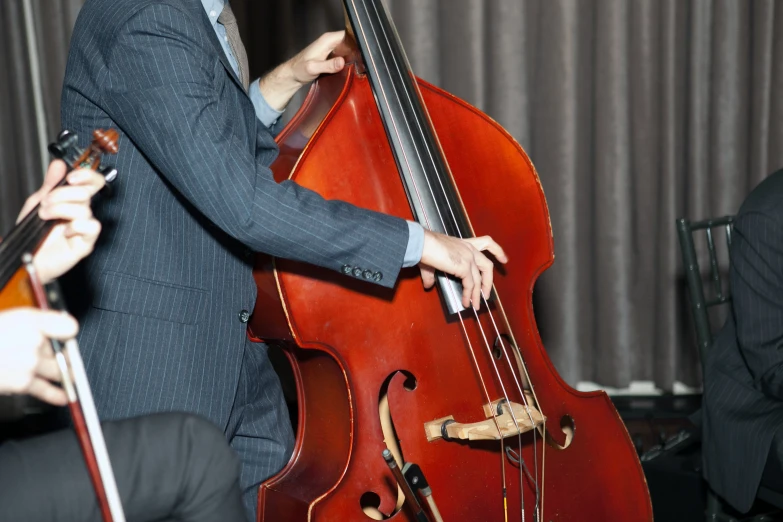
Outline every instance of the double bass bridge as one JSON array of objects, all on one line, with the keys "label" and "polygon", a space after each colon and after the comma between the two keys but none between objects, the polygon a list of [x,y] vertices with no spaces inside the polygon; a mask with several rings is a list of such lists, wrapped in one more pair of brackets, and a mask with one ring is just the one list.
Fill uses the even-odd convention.
[{"label": "double bass bridge", "polygon": [[440,439],[451,441],[460,440],[476,441],[483,440],[498,440],[519,435],[530,431],[543,425],[546,419],[535,406],[531,396],[526,391],[527,405],[507,401],[506,399],[499,399],[483,406],[483,412],[486,419],[478,422],[470,423],[461,423],[456,421],[452,415],[424,423],[424,427],[427,440],[431,442]]}]

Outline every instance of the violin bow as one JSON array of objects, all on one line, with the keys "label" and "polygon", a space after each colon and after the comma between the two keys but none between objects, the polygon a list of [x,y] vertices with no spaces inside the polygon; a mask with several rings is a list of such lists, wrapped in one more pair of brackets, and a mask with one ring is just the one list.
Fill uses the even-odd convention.
[{"label": "violin bow", "polygon": [[[79,444],[83,454],[104,522],[125,522],[125,516],[111,463],[84,365],[77,341],[72,339],[62,343],[56,340],[50,340],[62,377],[62,384],[68,400],[68,405]],[[65,162],[69,171],[79,168],[90,168],[103,174],[109,183],[116,177],[117,171],[112,168],[100,168],[100,154],[105,153],[116,154],[118,134],[115,130],[96,130],[93,134],[93,143],[83,151],[77,149],[77,136],[65,130],[60,134],[56,143],[50,145],[49,149],[52,154]],[[65,311],[64,300],[56,281],[43,286],[32,263],[33,256],[26,251],[22,257],[37,306],[42,309]],[[32,220],[39,219],[35,208],[27,216]],[[66,183],[64,177],[60,184]]]}]

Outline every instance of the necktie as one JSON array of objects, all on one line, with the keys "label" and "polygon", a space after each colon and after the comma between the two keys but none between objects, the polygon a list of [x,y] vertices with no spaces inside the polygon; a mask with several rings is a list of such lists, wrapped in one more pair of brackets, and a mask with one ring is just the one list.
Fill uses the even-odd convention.
[{"label": "necktie", "polygon": [[240,36],[236,19],[232,10],[230,4],[226,3],[217,21],[225,27],[230,47],[239,66],[240,78],[246,92],[249,86],[248,67],[248,61],[246,52]]}]

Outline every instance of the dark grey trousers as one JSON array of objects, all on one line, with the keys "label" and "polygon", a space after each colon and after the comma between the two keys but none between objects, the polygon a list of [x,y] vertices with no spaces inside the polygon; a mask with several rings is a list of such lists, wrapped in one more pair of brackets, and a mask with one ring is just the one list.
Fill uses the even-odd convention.
[{"label": "dark grey trousers", "polygon": [[[191,522],[238,522],[246,520],[238,480],[239,466],[237,457],[227,444],[223,433],[211,423],[195,415],[176,413],[163,413],[103,423],[104,435],[128,522],[180,520]],[[98,522],[102,520],[95,496],[77,440],[72,430],[64,430],[24,440],[0,444],[0,522]]]},{"label": "dark grey trousers", "polygon": [[229,418],[226,434],[231,446],[237,453],[241,461],[240,485],[248,521],[255,521],[257,516],[258,488],[260,484],[283,468],[290,458],[295,442],[287,407],[279,379],[267,355],[268,348],[265,344],[255,343],[248,340],[245,345],[240,377],[234,403]]}]

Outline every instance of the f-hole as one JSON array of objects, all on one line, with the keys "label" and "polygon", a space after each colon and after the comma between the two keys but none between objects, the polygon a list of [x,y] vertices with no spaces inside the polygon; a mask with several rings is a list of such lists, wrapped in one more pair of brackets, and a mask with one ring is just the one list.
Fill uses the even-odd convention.
[{"label": "f-hole", "polygon": [[553,438],[548,430],[545,430],[545,434],[547,442],[552,447],[563,450],[569,447],[572,442],[575,435],[575,421],[570,415],[566,414],[561,417],[560,422],[560,429],[565,435],[565,440],[563,445],[561,445]]},{"label": "f-hole", "polygon": [[[379,393],[379,419],[387,448],[391,451],[398,466],[402,469],[404,462],[402,452],[392,418],[388,401],[388,391],[390,383],[397,373],[402,373],[405,377],[403,388],[411,393],[417,386],[417,379],[411,372],[400,370],[392,373],[385,379]],[[363,493],[359,500],[362,510],[367,517],[372,520],[386,520],[394,516],[402,509],[405,499],[402,490],[397,485],[397,501],[393,512],[387,515],[380,510],[381,498],[377,493],[370,491]]]}]

